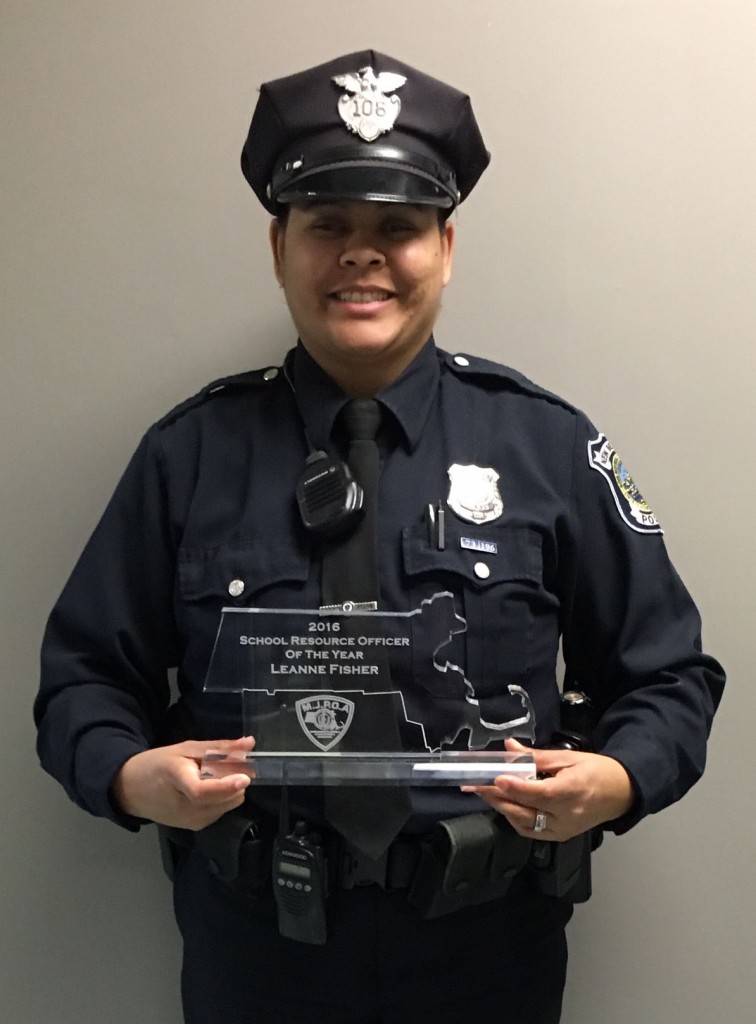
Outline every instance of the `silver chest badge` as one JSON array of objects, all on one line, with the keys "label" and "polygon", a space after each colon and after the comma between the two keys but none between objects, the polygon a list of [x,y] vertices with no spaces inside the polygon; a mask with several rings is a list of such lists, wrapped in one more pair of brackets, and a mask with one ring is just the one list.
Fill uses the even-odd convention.
[{"label": "silver chest badge", "polygon": [[448,504],[459,517],[467,521],[478,524],[492,522],[501,516],[503,511],[503,502],[497,484],[500,475],[493,469],[470,465],[453,464],[449,469],[450,486]]},{"label": "silver chest badge", "polygon": [[358,72],[333,76],[333,81],[353,95],[342,95],[338,102],[338,112],[349,130],[357,134],[365,141],[372,142],[379,136],[392,128],[401,109],[401,100],[396,96],[388,96],[387,93],[397,90],[406,82],[406,77],[395,73],[381,72],[377,77],[369,65]]}]

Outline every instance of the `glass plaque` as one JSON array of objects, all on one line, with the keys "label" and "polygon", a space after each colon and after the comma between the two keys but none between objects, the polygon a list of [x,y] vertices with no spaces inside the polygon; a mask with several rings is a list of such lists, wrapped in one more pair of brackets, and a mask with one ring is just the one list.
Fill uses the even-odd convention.
[{"label": "glass plaque", "polygon": [[264,784],[457,785],[461,783],[481,784],[508,772],[534,776],[533,758],[505,752],[503,740],[511,735],[533,743],[535,723],[532,705],[525,689],[517,684],[502,685],[495,700],[480,701],[474,680],[469,679],[454,658],[467,627],[464,619],[456,613],[453,594],[444,591],[425,601],[414,611],[399,613],[368,610],[348,604],[315,610],[224,607],[205,683],[206,692],[240,692],[244,734],[256,737],[254,752],[228,756],[209,750],[203,762],[203,771],[212,777],[242,770]]}]

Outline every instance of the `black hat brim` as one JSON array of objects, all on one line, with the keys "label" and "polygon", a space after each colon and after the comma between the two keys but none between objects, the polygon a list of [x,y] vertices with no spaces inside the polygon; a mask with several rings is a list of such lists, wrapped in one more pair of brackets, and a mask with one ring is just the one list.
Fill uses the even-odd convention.
[{"label": "black hat brim", "polygon": [[443,187],[429,175],[425,175],[414,170],[387,164],[368,166],[355,162],[320,170],[315,170],[290,182],[274,196],[276,202],[286,204],[351,200],[433,206],[442,209],[451,209],[456,201],[451,191]]}]

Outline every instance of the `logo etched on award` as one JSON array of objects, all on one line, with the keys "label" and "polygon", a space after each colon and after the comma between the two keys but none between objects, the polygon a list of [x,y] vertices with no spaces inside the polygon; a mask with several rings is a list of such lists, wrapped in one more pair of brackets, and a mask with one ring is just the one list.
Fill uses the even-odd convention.
[{"label": "logo etched on award", "polygon": [[295,701],[296,714],[303,731],[310,741],[324,751],[330,750],[344,737],[352,721],[355,706],[353,701],[336,695],[321,696],[316,695],[304,698]]}]

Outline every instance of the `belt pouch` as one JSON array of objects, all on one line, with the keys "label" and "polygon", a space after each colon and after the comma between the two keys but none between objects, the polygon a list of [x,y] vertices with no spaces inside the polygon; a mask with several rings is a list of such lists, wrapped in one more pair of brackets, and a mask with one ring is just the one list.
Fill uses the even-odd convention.
[{"label": "belt pouch", "polygon": [[211,825],[195,834],[195,847],[203,857],[211,873],[221,881],[251,897],[256,897],[269,880],[270,868],[270,844],[265,843],[256,822],[245,813],[237,810],[226,814]]},{"label": "belt pouch", "polygon": [[436,918],[466,906],[471,906],[501,897],[507,892],[512,879],[527,861],[531,844],[517,835],[506,820],[497,815],[478,813],[439,822],[425,847],[409,893],[409,900],[426,919]]},{"label": "belt pouch", "polygon": [[561,843],[542,841],[534,842],[527,873],[543,895],[567,899],[574,903],[585,902],[591,897],[591,832],[586,832]]}]

